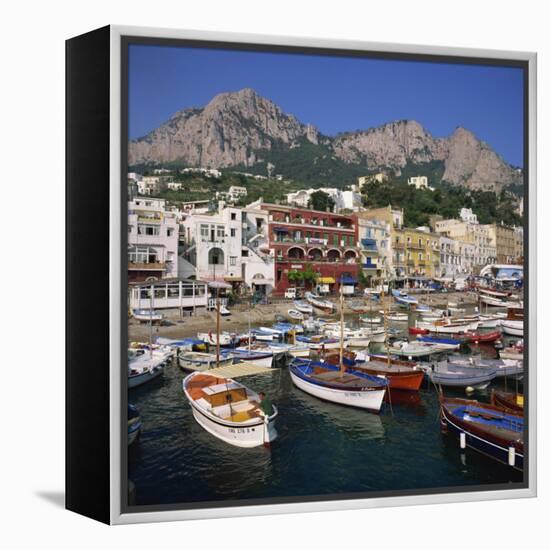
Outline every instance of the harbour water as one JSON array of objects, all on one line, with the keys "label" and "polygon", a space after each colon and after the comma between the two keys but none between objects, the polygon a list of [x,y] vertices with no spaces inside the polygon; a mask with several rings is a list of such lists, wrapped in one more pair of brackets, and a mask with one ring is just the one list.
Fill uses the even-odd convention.
[{"label": "harbour water", "polygon": [[[279,435],[268,450],[263,447],[244,449],[225,444],[205,431],[195,422],[189,405],[182,392],[181,382],[185,374],[174,362],[161,377],[130,392],[130,401],[140,409],[143,426],[140,438],[129,450],[129,477],[136,486],[136,505],[174,504],[291,497],[305,497],[397,491],[438,489],[522,482],[522,474],[468,449],[461,450],[457,441],[440,433],[437,391],[425,380],[420,393],[392,391],[391,401],[384,404],[380,415],[321,401],[293,386],[287,369],[273,369],[261,374],[246,377],[242,381],[253,390],[266,392],[279,411],[276,427]],[[475,392],[471,397],[483,401],[489,401],[491,388],[504,388],[504,381],[493,381],[487,390]],[[445,395],[465,397],[464,389],[446,390]],[[495,352],[488,346],[479,347],[484,356]],[[515,387],[516,381],[507,380],[508,389]]]}]

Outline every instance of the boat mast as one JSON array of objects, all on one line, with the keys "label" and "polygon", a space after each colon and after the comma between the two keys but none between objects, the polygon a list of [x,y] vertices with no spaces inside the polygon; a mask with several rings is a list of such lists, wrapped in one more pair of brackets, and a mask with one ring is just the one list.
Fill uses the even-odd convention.
[{"label": "boat mast", "polygon": [[153,319],[154,297],[154,286],[155,285],[151,284],[150,291],[150,304],[149,327],[149,342],[150,358],[154,357],[153,356],[152,343],[152,335],[153,331],[152,327],[153,323]]},{"label": "boat mast", "polygon": [[[381,296],[383,301],[384,321],[384,341],[386,350],[387,360],[388,368],[391,362],[390,359],[389,347],[388,334],[388,322],[387,301],[384,292],[384,284],[383,282],[381,292]],[[388,281],[388,296],[390,293],[390,287]]]},{"label": "boat mast", "polygon": [[219,286],[216,289],[216,367],[219,367],[220,349],[220,309],[219,290]]},{"label": "boat mast", "polygon": [[340,343],[339,358],[340,372],[342,376],[345,370],[343,359],[343,354],[344,332],[344,308],[343,291],[343,287],[342,280],[340,280]]}]

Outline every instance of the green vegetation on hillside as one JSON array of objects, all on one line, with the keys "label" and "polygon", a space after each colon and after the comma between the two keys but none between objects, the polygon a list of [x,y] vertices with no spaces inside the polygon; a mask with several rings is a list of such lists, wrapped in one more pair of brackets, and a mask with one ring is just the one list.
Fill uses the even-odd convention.
[{"label": "green vegetation on hillside", "polygon": [[426,189],[418,190],[414,187],[398,181],[390,181],[382,183],[370,183],[361,190],[364,194],[363,201],[365,206],[369,208],[383,207],[389,205],[404,209],[404,224],[409,227],[427,226],[431,215],[440,215],[444,218],[457,218],[461,207],[471,208],[477,214],[479,223],[501,222],[511,225],[521,225],[522,220],[516,211],[517,197],[505,190],[498,194],[492,191],[479,191],[469,190],[462,187],[442,184],[433,191]]}]

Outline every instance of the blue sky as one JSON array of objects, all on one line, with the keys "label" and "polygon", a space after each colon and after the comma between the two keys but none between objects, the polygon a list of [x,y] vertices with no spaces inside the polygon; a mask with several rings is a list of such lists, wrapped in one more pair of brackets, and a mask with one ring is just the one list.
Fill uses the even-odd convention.
[{"label": "blue sky", "polygon": [[205,106],[216,94],[249,87],[278,104],[285,112],[294,114],[301,122],[314,124],[323,134],[334,135],[338,132],[369,128],[400,119],[415,119],[436,137],[449,135],[458,126],[463,126],[485,141],[509,163],[519,166],[523,164],[523,91],[522,70],[515,68],[319,56],[300,54],[250,52],[145,45],[131,45],[129,56],[129,138],[142,136],[164,122],[175,112],[184,108]]}]

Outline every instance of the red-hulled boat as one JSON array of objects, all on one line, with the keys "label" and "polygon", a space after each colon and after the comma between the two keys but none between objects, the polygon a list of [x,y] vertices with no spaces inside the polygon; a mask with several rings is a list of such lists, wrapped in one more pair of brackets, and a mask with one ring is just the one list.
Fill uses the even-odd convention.
[{"label": "red-hulled boat", "polygon": [[524,399],[523,395],[518,393],[512,392],[506,392],[497,390],[493,390],[491,394],[491,403],[495,406],[497,406],[509,411],[516,413],[522,414],[524,409]]},{"label": "red-hulled boat", "polygon": [[413,327],[409,327],[408,332],[413,335],[425,335],[429,334],[429,330],[424,328]]},{"label": "red-hulled boat", "polygon": [[463,341],[470,343],[491,343],[501,339],[502,335],[501,331],[497,330],[495,331],[482,333],[476,332],[472,333],[468,333],[461,335]]},{"label": "red-hulled boat", "polygon": [[[416,366],[414,362],[399,360],[391,358],[389,362],[384,358],[369,356],[369,361],[359,362],[355,362],[356,354],[350,351],[345,350],[343,355],[346,363],[351,369],[371,375],[384,377],[388,380],[390,389],[412,391],[419,391],[424,378],[424,372]],[[323,356],[324,360],[332,364],[339,364],[339,351],[335,350],[328,350]]]}]

